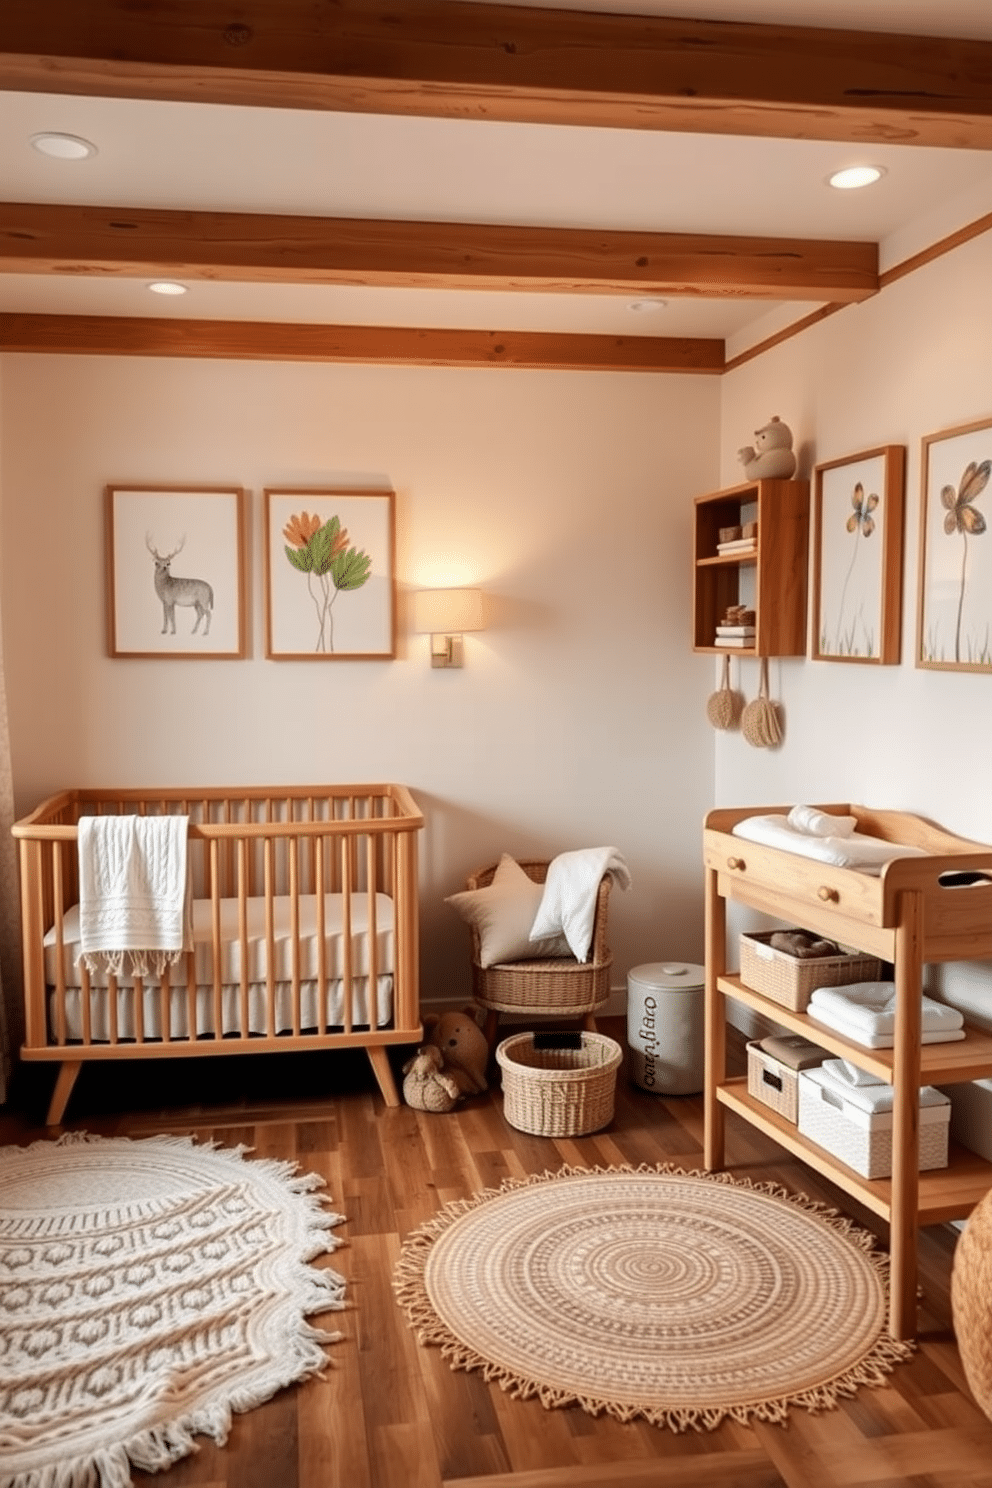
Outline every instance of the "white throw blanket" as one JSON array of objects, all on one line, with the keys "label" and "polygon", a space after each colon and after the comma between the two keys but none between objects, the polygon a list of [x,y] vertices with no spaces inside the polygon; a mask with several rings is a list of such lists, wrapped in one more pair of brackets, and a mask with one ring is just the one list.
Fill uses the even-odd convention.
[{"label": "white throw blanket", "polygon": [[621,889],[627,889],[632,881],[624,858],[616,847],[606,846],[561,853],[550,862],[541,900],[529,937],[532,942],[551,935],[564,934],[572,953],[579,962],[587,962],[592,939],[599,885],[604,875],[609,874]]},{"label": "white throw blanket", "polygon": [[81,816],[78,825],[80,960],[91,973],[107,972],[115,975],[158,976],[193,944],[187,858],[188,816],[143,817],[123,815]]},{"label": "white throw blanket", "polygon": [[[834,1067],[842,1061],[825,1061],[823,1065],[810,1072],[822,1089],[829,1091],[842,1099],[847,1106],[870,1115],[877,1115],[892,1111],[894,1107],[894,1088],[886,1082],[863,1084],[852,1084],[843,1078],[839,1078]],[[948,1099],[942,1092],[931,1086],[922,1086],[919,1092],[919,1105],[924,1106],[948,1105]]]}]

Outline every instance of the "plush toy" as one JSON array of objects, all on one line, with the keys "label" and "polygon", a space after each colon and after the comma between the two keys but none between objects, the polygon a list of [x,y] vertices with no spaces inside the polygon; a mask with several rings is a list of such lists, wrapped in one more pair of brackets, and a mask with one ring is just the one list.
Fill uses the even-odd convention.
[{"label": "plush toy", "polygon": [[403,1096],[407,1104],[413,1108],[429,1112],[444,1113],[451,1111],[461,1097],[461,1092],[453,1077],[442,1071],[443,1057],[441,1050],[432,1043],[421,1046],[413,1057],[404,1066]]},{"label": "plush toy", "polygon": [[489,1057],[488,1043],[476,1017],[476,1010],[470,1006],[460,1011],[450,1011],[441,1015],[429,1014],[423,1020],[427,1043],[437,1047],[442,1051],[444,1072],[453,1078],[461,1094],[475,1094],[488,1089],[485,1072]]},{"label": "plush toy", "polygon": [[796,471],[796,457],[792,449],[792,431],[775,415],[767,424],[755,432],[755,446],[747,446],[738,450],[738,455],[748,479],[770,478],[789,479]]}]

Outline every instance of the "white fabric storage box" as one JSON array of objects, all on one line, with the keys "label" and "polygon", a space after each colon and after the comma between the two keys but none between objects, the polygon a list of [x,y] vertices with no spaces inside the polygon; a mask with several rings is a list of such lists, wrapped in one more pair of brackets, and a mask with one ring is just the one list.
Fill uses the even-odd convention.
[{"label": "white fabric storage box", "polygon": [[[893,1111],[869,1113],[856,1106],[822,1067],[800,1072],[798,1080],[798,1131],[833,1154],[862,1176],[873,1179],[891,1176],[893,1152]],[[934,1087],[927,1086],[920,1089],[919,1138],[919,1171],[946,1167],[948,1163],[948,1137],[951,1107],[948,1098]]]},{"label": "white fabric storage box", "polygon": [[983,1078],[970,1082],[939,1087],[951,1100],[950,1134],[954,1140],[992,1163],[992,1079]]},{"label": "white fabric storage box", "polygon": [[792,1011],[805,1011],[813,991],[822,986],[836,987],[879,978],[881,966],[878,958],[856,951],[841,950],[837,956],[797,957],[770,945],[772,932],[752,932],[740,934],[740,976],[744,985]]}]

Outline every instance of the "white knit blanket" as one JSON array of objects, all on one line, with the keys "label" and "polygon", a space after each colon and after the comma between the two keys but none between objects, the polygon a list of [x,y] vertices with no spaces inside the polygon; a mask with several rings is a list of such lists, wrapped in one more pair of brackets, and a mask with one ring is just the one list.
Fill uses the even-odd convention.
[{"label": "white knit blanket", "polygon": [[304,1316],[344,1308],[342,1277],[307,1263],[340,1243],[328,1233],[340,1220],[314,1192],[324,1181],[279,1161],[244,1161],[244,1148],[221,1149],[173,1136],[134,1141],[73,1135],[0,1152],[0,1488],[130,1488],[132,1466],[155,1473],[196,1449],[194,1434],[204,1433],[223,1446],[234,1411],[250,1410],[288,1384],[316,1373],[327,1363],[324,1345],[341,1337],[310,1326]]},{"label": "white knit blanket", "polygon": [[91,973],[109,972],[115,975],[158,975],[192,945],[191,916],[187,863],[188,816],[105,815],[80,817],[77,830],[80,901],[80,959]]}]

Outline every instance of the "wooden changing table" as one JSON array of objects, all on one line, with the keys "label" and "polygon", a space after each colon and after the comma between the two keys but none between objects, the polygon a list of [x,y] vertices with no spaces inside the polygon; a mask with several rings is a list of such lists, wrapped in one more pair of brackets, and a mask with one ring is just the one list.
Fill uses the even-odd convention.
[{"label": "wooden changing table", "polygon": [[[962,839],[913,814],[834,803],[818,809],[857,817],[857,830],[890,841],[923,848],[927,856],[894,859],[876,876],[823,864],[731,835],[733,825],[752,814],[788,814],[789,806],[716,809],[708,813],[703,827],[706,880],[706,996],[705,1167],[710,1170],[724,1167],[724,1112],[734,1111],[889,1223],[891,1267],[890,1333],[899,1339],[916,1334],[916,1227],[966,1217],[992,1185],[992,1164],[952,1143],[948,1168],[918,1173],[918,1088],[923,1084],[951,1084],[992,1076],[992,1036],[967,1027],[965,1040],[921,1046],[920,1007],[923,963],[992,958],[992,847]],[[726,1078],[726,1001],[727,997],[892,1083],[894,1090],[893,1169],[891,1180],[868,1180],[798,1132],[797,1128],[748,1094],[746,1079]],[[869,1050],[749,989],[727,969],[726,903],[729,899],[893,963],[897,998],[894,1049]],[[979,874],[977,882],[961,883],[960,874]]]}]

